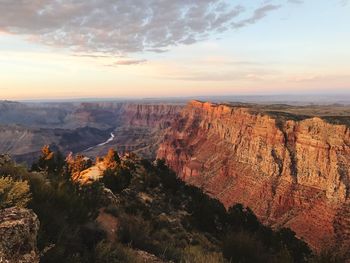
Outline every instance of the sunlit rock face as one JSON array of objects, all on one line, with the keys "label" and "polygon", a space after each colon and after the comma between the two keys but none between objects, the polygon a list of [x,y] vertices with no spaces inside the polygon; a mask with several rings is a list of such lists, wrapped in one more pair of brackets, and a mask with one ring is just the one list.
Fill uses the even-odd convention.
[{"label": "sunlit rock face", "polygon": [[350,217],[349,199],[350,149],[350,131],[347,126],[330,124],[319,118],[312,118],[299,121],[283,120],[242,107],[237,107],[192,101],[185,108],[167,131],[158,151],[158,158],[165,159],[168,165],[175,170],[182,179],[205,190],[209,194],[217,198],[227,207],[237,203],[242,203],[252,209],[264,223],[276,227],[290,227],[302,238],[317,250],[334,246],[344,251],[350,248],[350,224],[347,223]]},{"label": "sunlit rock face", "polygon": [[38,263],[39,259],[36,241],[39,228],[39,221],[36,215],[31,210],[14,207],[11,208],[0,210],[0,262],[23,263]]}]

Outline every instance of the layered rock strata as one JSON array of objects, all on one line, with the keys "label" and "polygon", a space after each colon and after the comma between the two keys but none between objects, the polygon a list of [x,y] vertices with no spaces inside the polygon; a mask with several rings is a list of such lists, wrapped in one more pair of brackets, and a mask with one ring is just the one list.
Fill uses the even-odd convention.
[{"label": "layered rock strata", "polygon": [[318,250],[335,246],[346,252],[350,247],[350,216],[349,183],[350,169],[350,128],[344,125],[333,125],[319,118],[310,118],[299,121],[280,119],[258,112],[246,107],[238,107],[191,101],[167,131],[158,151],[158,158],[165,159],[168,165],[177,172],[180,177],[187,182],[197,186],[218,199],[227,207],[239,202],[250,207],[265,224],[277,227],[290,227],[297,235]]}]

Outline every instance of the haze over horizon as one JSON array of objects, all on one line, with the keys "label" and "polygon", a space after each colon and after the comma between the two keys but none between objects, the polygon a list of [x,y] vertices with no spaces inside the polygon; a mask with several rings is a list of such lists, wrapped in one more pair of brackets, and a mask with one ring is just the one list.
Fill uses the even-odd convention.
[{"label": "haze over horizon", "polygon": [[0,99],[18,100],[37,99],[104,98],[142,98],[244,95],[305,94],[350,94],[350,35],[348,31],[350,23],[350,3],[344,0],[322,1],[311,0],[257,1],[235,1],[215,0],[191,1],[179,0],[171,1],[141,0],[121,1],[60,1],[56,0],[24,1],[0,0]]}]

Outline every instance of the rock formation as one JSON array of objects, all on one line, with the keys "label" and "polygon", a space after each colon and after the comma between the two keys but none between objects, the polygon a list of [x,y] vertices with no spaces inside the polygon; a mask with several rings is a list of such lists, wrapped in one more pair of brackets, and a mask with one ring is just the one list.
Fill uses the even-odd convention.
[{"label": "rock formation", "polygon": [[0,210],[0,262],[23,263],[38,263],[39,261],[36,244],[37,235],[39,228],[39,221],[36,215],[30,210],[14,207],[11,208]]},{"label": "rock formation", "polygon": [[348,251],[350,247],[350,202],[349,198],[350,176],[350,128],[344,125],[333,125],[319,118],[311,118],[298,121],[281,119],[260,112],[255,112],[247,107],[238,107],[191,101],[168,130],[158,151],[158,158],[165,159],[168,165],[175,170],[182,179],[189,183],[197,186],[218,199],[227,207],[239,202],[250,207],[265,224],[275,227],[289,227],[296,232],[297,236],[303,239],[317,250],[334,246],[343,251]]}]

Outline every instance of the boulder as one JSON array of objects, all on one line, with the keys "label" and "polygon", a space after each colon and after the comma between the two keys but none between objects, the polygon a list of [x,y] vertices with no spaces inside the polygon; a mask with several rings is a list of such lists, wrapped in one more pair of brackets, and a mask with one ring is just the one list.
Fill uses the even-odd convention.
[{"label": "boulder", "polygon": [[39,228],[39,220],[35,213],[31,210],[15,207],[0,210],[0,262],[23,263],[35,263],[39,262],[39,257],[37,249],[37,236]]}]

